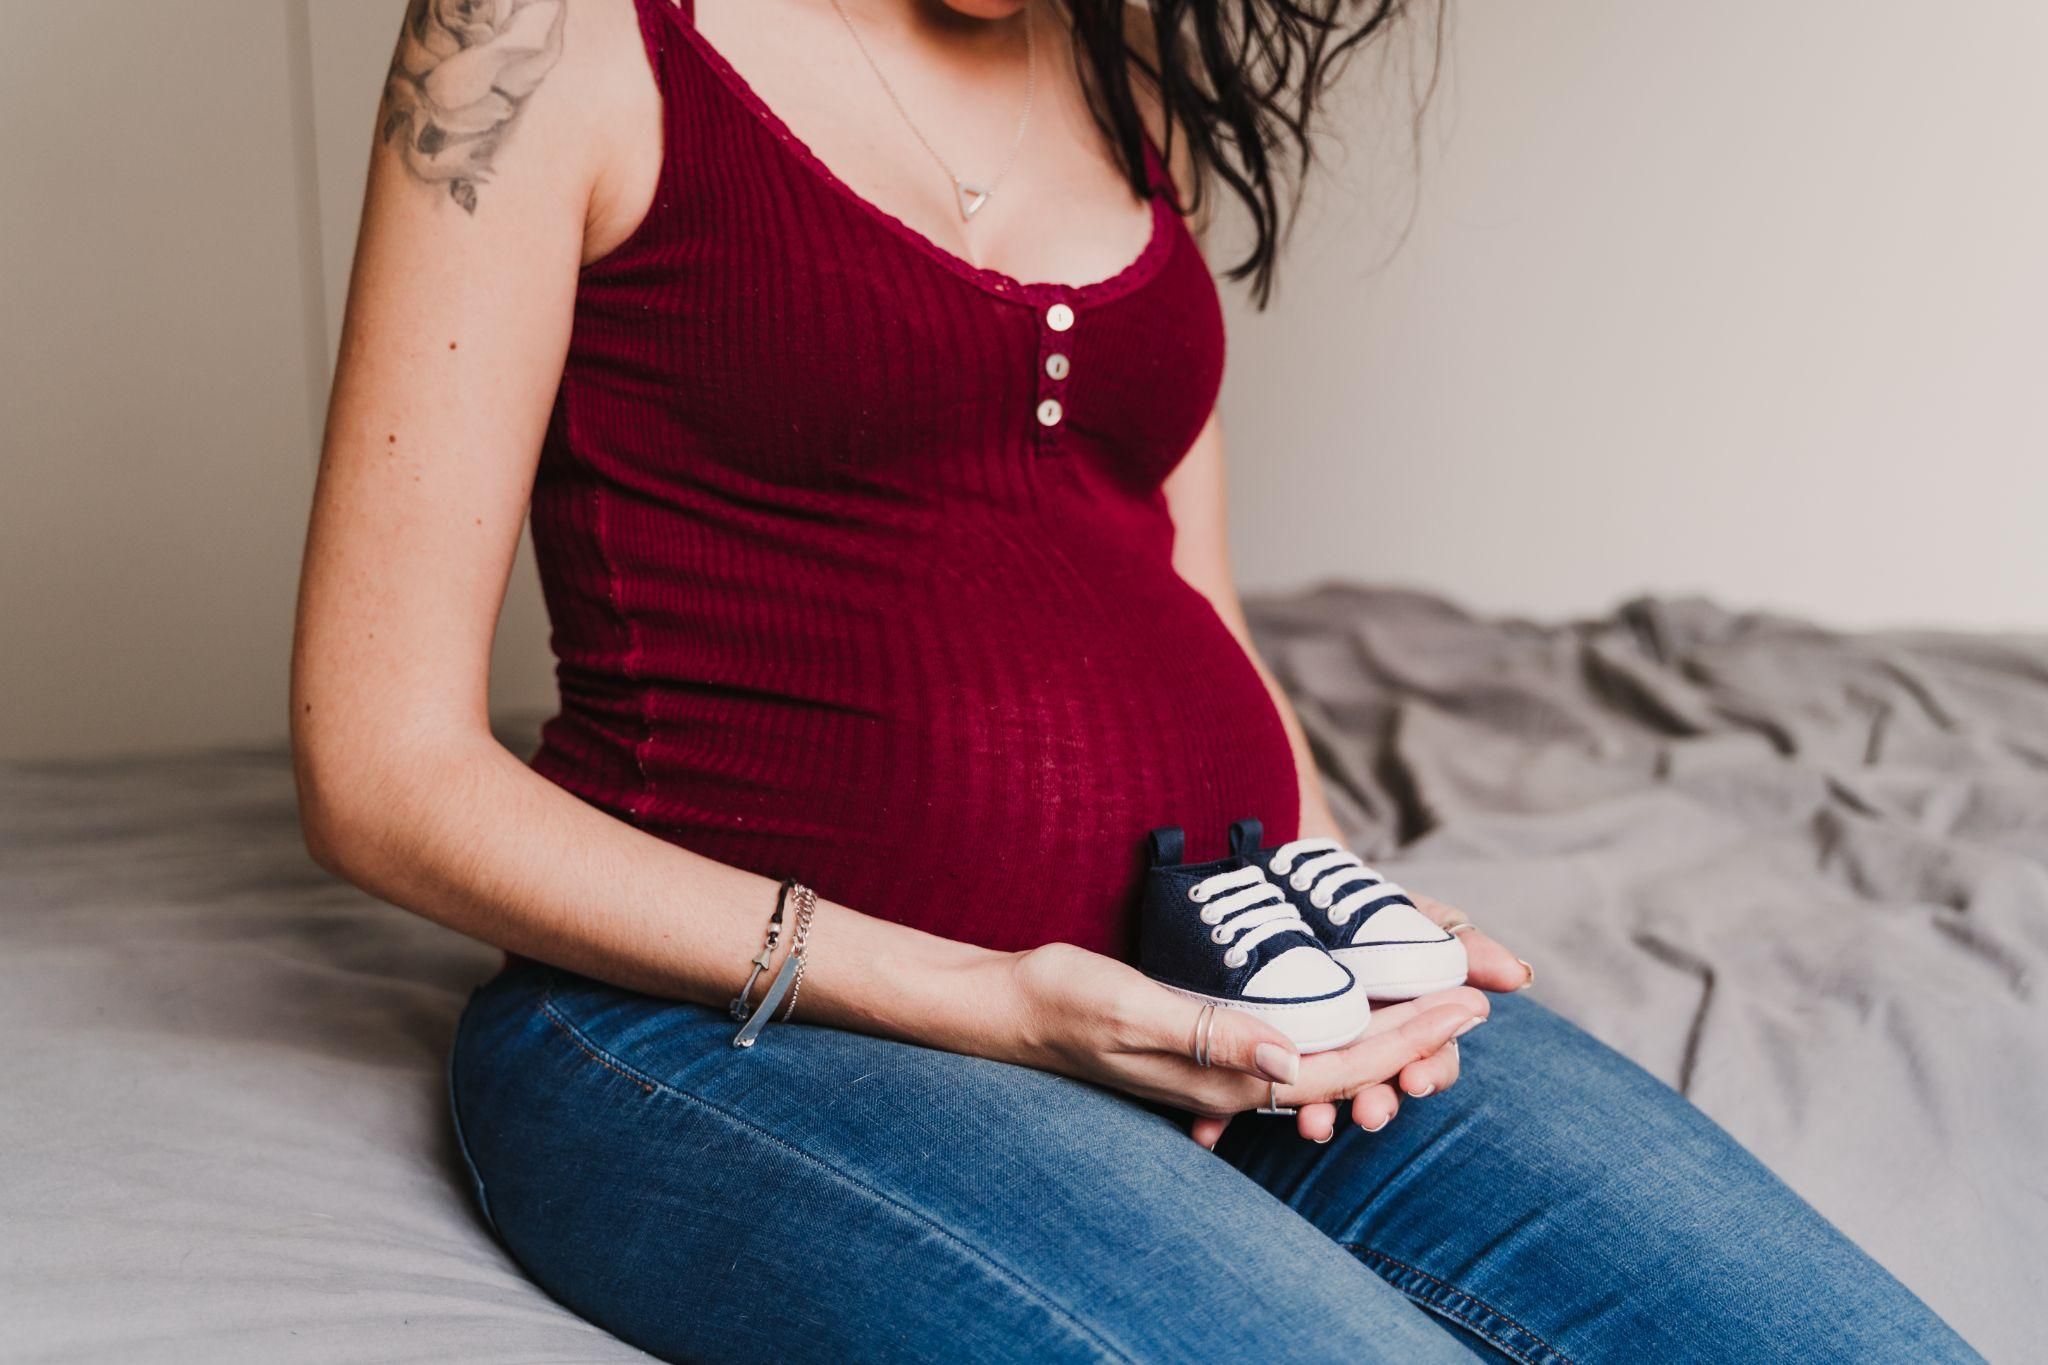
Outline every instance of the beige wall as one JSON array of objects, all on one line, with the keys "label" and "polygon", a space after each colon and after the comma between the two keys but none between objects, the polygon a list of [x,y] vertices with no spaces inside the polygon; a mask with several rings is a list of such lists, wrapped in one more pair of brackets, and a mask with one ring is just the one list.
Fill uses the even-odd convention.
[{"label": "beige wall", "polygon": [[[2048,120],[2048,12],[2022,0],[1988,0],[1931,14],[1902,0],[1713,6],[1563,0],[1540,6],[1466,4],[1456,28],[1412,235],[1383,269],[1410,187],[1387,101],[1356,80],[1343,117],[1353,155],[1322,187],[1271,314],[1234,308],[1229,388],[1238,568],[1254,588],[1341,574],[1429,585],[1485,607],[1549,613],[1597,610],[1636,589],[1693,590],[1845,620],[2048,625],[2040,514],[2048,505],[2048,174],[2039,141]],[[0,758],[272,739],[281,732],[293,580],[376,96],[401,0],[201,0],[122,7],[120,23],[72,0],[9,0],[0,63],[0,469]],[[545,705],[550,675],[530,562],[523,560],[499,641],[498,696],[507,706]]]},{"label": "beige wall", "polygon": [[1933,8],[1901,1],[1452,3],[1456,20],[1411,235],[1381,270],[1413,185],[1399,147],[1369,134],[1396,110],[1354,97],[1345,120],[1353,156],[1325,186],[1270,316],[1235,315],[1225,412],[1233,444],[1237,568],[1248,587],[1343,575],[1432,585],[1485,608],[1550,614],[1596,610],[1635,590],[1704,591],[1740,606],[1778,606],[1835,621],[2048,626],[2048,40],[2048,9],[2030,0],[1990,0]]},{"label": "beige wall", "polygon": [[[0,418],[0,759],[275,740],[284,731],[289,637],[298,560],[376,102],[404,0],[197,0],[107,8],[61,0],[5,0],[6,38],[0,49]],[[506,706],[541,707],[552,695],[544,620],[525,558],[500,637],[497,695]]]},{"label": "beige wall", "polygon": [[205,2],[103,8],[55,0],[8,0],[0,64],[0,436],[0,754],[32,756],[277,735],[284,721],[285,656],[299,520],[309,486],[315,360],[300,253],[313,225],[304,217],[302,121],[295,117],[291,11],[283,4]]}]

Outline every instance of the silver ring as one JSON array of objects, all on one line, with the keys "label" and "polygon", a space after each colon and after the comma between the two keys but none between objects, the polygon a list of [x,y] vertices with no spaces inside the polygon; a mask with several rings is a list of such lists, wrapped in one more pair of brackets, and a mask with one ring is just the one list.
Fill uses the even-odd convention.
[{"label": "silver ring", "polygon": [[1269,1099],[1267,1105],[1260,1107],[1256,1112],[1263,1115],[1269,1115],[1290,1116],[1298,1113],[1298,1108],[1280,1106],[1277,1099],[1277,1082],[1269,1081]]},{"label": "silver ring", "polygon": [[1213,1023],[1216,1007],[1214,1003],[1205,1003],[1199,1011],[1195,1025],[1194,1061],[1198,1066],[1206,1069],[1212,1066]]}]

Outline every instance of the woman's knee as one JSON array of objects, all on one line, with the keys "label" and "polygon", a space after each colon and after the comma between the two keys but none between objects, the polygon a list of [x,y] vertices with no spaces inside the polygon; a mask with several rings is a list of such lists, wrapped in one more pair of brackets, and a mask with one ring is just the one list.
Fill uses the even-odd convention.
[{"label": "woman's knee", "polygon": [[1318,1158],[1275,1143],[1248,1148],[1240,1161],[1262,1183],[1289,1190],[1296,1207],[1392,1282],[1439,1311],[1468,1307],[1475,1319],[1509,1323],[1517,1339],[1569,1357],[1663,1350],[1728,1358],[1810,1344],[1823,1357],[1847,1344],[1918,1343],[1931,1359],[1970,1359],[1940,1320],[1684,1096],[1574,1026],[1524,997],[1498,1000],[1490,1024],[1464,1040],[1465,1075],[1451,1091],[1411,1104],[1379,1135],[1349,1131]]}]

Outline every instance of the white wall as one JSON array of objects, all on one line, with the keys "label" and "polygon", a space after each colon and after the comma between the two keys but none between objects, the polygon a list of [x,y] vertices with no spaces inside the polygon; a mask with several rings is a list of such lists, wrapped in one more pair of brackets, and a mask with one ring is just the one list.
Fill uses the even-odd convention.
[{"label": "white wall", "polygon": [[[1385,129],[1400,112],[1390,100],[1349,99],[1343,122],[1353,155],[1322,188],[1269,316],[1235,310],[1225,413],[1233,445],[1237,568],[1249,587],[1342,575],[1425,584],[1486,608],[1546,614],[1599,610],[1634,590],[1704,591],[1740,606],[1777,606],[1840,622],[2048,626],[2048,7],[2021,0],[1929,7],[1892,0],[1741,1],[1705,6],[1628,0],[1458,6],[1419,188]],[[1390,265],[1376,269],[1417,192],[1417,221]]]},{"label": "white wall", "polygon": [[[1353,156],[1321,183],[1270,314],[1234,307],[1229,389],[1238,566],[1252,588],[1344,575],[1432,586],[1483,607],[1545,613],[1594,611],[1637,589],[1692,590],[1849,621],[2048,626],[2048,580],[2037,522],[2048,505],[2048,160],[2048,10],[2015,0],[1929,10],[1897,0],[1687,6],[1596,0],[1468,4],[1458,12],[1412,234],[1382,269],[1414,183],[1400,155],[1400,104],[1355,70],[1342,120]],[[70,0],[7,0],[0,91],[0,758],[265,740],[281,734],[294,577],[377,96],[403,0],[198,0],[106,10]],[[538,708],[551,697],[545,625],[525,558],[499,635],[497,701]]]},{"label": "white wall", "polygon": [[0,68],[0,608],[0,754],[24,756],[278,735],[284,723],[285,654],[317,396],[300,253],[308,231],[299,176],[303,160],[293,105],[290,14],[286,6],[220,0],[102,7],[57,0],[8,0]]},{"label": "white wall", "polygon": [[[62,0],[5,0],[6,40],[0,47],[0,481],[0,759],[271,741],[284,734],[290,631],[299,555],[378,94],[404,0],[197,0],[107,8]],[[552,697],[545,625],[525,558],[501,634],[496,695],[503,705],[536,709]]]}]

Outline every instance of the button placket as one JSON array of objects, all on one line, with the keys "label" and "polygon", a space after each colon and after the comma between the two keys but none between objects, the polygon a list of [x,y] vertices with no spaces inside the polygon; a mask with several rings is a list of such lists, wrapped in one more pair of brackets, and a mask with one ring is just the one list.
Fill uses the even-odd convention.
[{"label": "button placket", "polygon": [[1041,454],[1057,454],[1068,417],[1068,379],[1072,372],[1072,337],[1078,321],[1078,313],[1071,303],[1061,300],[1046,305],[1038,313],[1037,400],[1032,416],[1037,426],[1038,445]]}]

